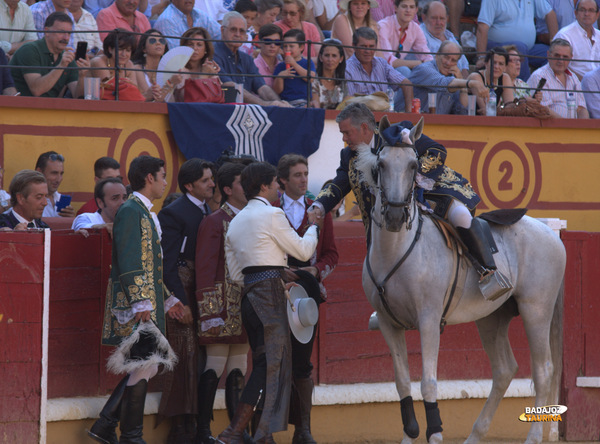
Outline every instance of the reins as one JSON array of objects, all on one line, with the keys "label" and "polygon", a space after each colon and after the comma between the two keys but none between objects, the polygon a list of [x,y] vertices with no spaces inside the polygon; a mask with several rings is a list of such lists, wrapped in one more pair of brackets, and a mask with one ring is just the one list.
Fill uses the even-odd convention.
[{"label": "reins", "polygon": [[[390,307],[385,294],[385,286],[389,280],[406,260],[410,255],[421,235],[423,223],[423,217],[418,209],[414,200],[414,185],[411,191],[405,200],[400,202],[388,201],[385,194],[385,190],[381,184],[379,188],[381,201],[381,215],[383,216],[388,206],[404,209],[406,226],[409,232],[412,228],[412,224],[416,212],[418,217],[418,224],[416,234],[407,250],[392,269],[383,280],[382,282],[378,284],[373,273],[370,262],[371,242],[369,242],[366,258],[366,266],[369,276],[376,287],[382,304],[390,318],[401,327],[408,330],[415,328],[407,326],[395,316]],[[383,229],[383,223],[375,221],[374,214],[374,207],[371,213],[371,219],[379,229]],[[413,203],[413,214],[411,218],[409,209]],[[414,183],[414,177],[412,183]]]}]

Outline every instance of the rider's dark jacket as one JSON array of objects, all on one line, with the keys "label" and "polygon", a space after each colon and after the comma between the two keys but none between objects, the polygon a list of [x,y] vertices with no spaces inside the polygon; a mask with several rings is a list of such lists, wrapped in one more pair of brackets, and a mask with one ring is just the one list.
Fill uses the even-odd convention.
[{"label": "rider's dark jacket", "polygon": [[[445,161],[447,153],[445,147],[427,136],[423,135],[416,142],[415,147],[419,163],[419,173],[427,179],[431,189],[419,189],[417,196],[418,200],[425,204],[425,199],[435,202],[436,212],[444,218],[451,196],[463,203],[472,211],[481,200],[471,186],[466,178],[445,165]],[[358,153],[347,146],[340,152],[340,164],[336,172],[336,176],[331,183],[324,187],[315,200],[323,205],[325,212],[329,212],[349,192],[354,191],[365,227],[369,227],[370,213],[375,199],[367,185],[359,180],[359,173],[354,165]],[[409,121],[403,121],[388,128],[381,134],[375,129],[375,142],[372,151],[376,154],[383,145],[395,144],[398,139],[394,137],[404,128],[410,129],[414,125]]]}]

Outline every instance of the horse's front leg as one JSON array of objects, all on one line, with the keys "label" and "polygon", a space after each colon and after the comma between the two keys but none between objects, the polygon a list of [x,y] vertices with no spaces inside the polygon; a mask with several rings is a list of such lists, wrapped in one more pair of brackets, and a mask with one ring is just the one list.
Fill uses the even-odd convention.
[{"label": "horse's front leg", "polygon": [[427,428],[426,433],[427,441],[431,444],[435,444],[443,442],[442,431],[442,423],[437,402],[437,368],[440,338],[439,321],[434,317],[426,319],[421,319],[419,323],[419,329],[421,340],[421,344],[423,371],[421,385],[421,390],[424,403],[427,422]]},{"label": "horse's front leg", "polygon": [[389,347],[393,361],[396,385],[401,402],[401,413],[403,424],[404,437],[401,444],[412,444],[419,435],[419,427],[414,410],[411,389],[410,376],[408,363],[407,348],[404,329],[391,324],[391,322],[387,316],[379,314],[379,327]]}]

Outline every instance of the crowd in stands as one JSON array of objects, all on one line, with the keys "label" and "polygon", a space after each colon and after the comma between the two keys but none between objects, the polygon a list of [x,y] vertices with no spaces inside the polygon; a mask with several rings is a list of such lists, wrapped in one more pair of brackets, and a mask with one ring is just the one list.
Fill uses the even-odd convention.
[{"label": "crowd in stands", "polygon": [[[572,117],[567,102],[576,104],[576,118],[597,117],[599,108],[598,73],[600,62],[599,0],[471,0],[309,0],[49,0],[35,1],[0,0],[0,86],[2,94],[11,95],[82,98],[85,77],[98,77],[114,92],[114,81],[127,83],[132,92],[120,95],[119,100],[188,101],[185,91],[191,83],[210,78],[224,86],[243,89],[243,102],[251,104],[336,109],[358,95],[387,97],[395,112],[412,111],[414,98],[419,99],[421,113],[468,114],[468,95],[476,95],[476,113],[485,115],[490,90],[496,95],[499,107],[515,100],[533,100],[548,108],[553,116]],[[194,51],[187,65],[162,85],[156,80],[160,61],[169,49],[188,45]],[[459,34],[463,17],[470,16],[476,27],[475,44]],[[87,42],[87,57],[75,59],[76,44]],[[545,79],[540,91],[540,79]]]}]

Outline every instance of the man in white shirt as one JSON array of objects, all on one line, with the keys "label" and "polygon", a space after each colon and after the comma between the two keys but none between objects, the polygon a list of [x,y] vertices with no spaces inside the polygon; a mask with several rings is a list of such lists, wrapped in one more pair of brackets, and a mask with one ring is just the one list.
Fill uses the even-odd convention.
[{"label": "man in white shirt", "polygon": [[94,197],[99,208],[98,211],[91,213],[82,213],[75,218],[72,225],[72,230],[78,230],[88,228],[106,228],[112,236],[112,227],[117,211],[127,199],[127,191],[121,180],[117,178],[108,178],[100,181],[96,184],[94,191]]},{"label": "man in white shirt", "polygon": [[569,64],[569,69],[581,80],[583,75],[599,66],[600,64],[592,61],[600,62],[600,31],[593,26],[597,23],[600,13],[595,0],[578,0],[575,12],[576,21],[559,30],[555,37],[567,40],[572,45],[574,61]]},{"label": "man in white shirt", "polygon": [[548,53],[548,63],[538,69],[532,73],[527,82],[532,89],[536,88],[541,78],[546,78],[546,83],[542,90],[543,96],[541,104],[549,107],[553,117],[562,118],[568,118],[568,113],[567,96],[570,92],[574,92],[576,104],[576,118],[580,119],[589,118],[589,114],[586,107],[585,99],[581,91],[581,84],[577,76],[568,69],[572,58],[573,51],[569,42],[563,39],[557,38],[552,41]]},{"label": "man in white shirt", "polygon": [[230,222],[225,241],[225,252],[227,265],[233,282],[244,284],[242,303],[242,317],[252,351],[253,368],[230,425],[217,438],[226,444],[242,442],[243,433],[252,417],[256,404],[264,402],[261,418],[254,439],[259,442],[272,442],[271,434],[287,428],[289,403],[291,388],[291,344],[286,309],[287,304],[282,272],[287,265],[287,254],[306,262],[313,254],[318,242],[318,233],[323,218],[316,218],[316,212],[309,214],[309,226],[303,238],[299,236],[289,224],[282,209],[271,206],[278,196],[278,186],[275,167],[265,162],[257,162],[247,166],[242,172],[241,182],[249,204]]},{"label": "man in white shirt", "polygon": [[30,41],[37,40],[37,35],[32,13],[28,5],[20,0],[0,0],[0,27],[5,29],[0,31],[0,49],[3,49],[7,56],[10,58],[14,52],[24,44]]},{"label": "man in white shirt", "polygon": [[47,198],[48,204],[43,213],[43,217],[75,217],[75,212],[70,204],[59,209],[56,207],[61,198],[61,194],[57,192],[59,187],[62,182],[64,174],[64,157],[54,151],[48,151],[39,156],[36,163],[35,170],[41,172],[46,179],[48,186],[48,196]]}]

